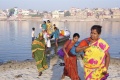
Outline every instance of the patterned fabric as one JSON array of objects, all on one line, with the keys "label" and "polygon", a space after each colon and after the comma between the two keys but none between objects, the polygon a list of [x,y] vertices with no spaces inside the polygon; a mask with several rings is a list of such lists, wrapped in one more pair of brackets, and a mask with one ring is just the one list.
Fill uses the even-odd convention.
[{"label": "patterned fabric", "polygon": [[103,76],[104,77],[107,75],[103,75],[102,72],[106,71],[106,67],[104,67],[105,63],[104,65],[105,61],[104,63],[106,52],[108,52],[109,46],[104,40],[100,38],[100,40],[99,38],[96,42],[92,43],[92,45],[88,48],[85,50],[85,53],[83,61],[84,61],[84,66],[85,76],[85,80],[103,80]]},{"label": "patterned fabric", "polygon": [[51,23],[47,23],[47,33],[50,34],[53,32],[53,27]]},{"label": "patterned fabric", "polygon": [[70,77],[71,79],[72,80],[79,80],[79,78],[77,66],[77,57],[73,55],[70,53],[70,49],[74,46],[74,43],[71,42],[70,44],[69,43],[69,41],[71,40],[68,40],[65,44],[66,46],[69,44],[70,45],[67,47],[66,49],[67,52],[69,56],[69,58],[67,58],[66,54],[64,57],[65,66],[64,69],[64,75]]},{"label": "patterned fabric", "polygon": [[[43,39],[44,40],[39,40],[39,38],[38,38],[34,40],[32,44],[32,54],[33,52],[35,57],[33,58],[35,59],[38,71],[38,72],[42,72],[44,70],[48,68],[47,61],[46,62],[45,48],[45,40]],[[39,36],[41,36],[40,34]]]}]

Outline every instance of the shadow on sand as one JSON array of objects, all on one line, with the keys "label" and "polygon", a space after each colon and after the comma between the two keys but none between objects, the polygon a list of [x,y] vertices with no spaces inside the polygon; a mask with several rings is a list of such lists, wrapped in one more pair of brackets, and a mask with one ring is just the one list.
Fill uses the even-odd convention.
[{"label": "shadow on sand", "polygon": [[[54,60],[54,64],[52,68],[53,74],[51,80],[61,80],[61,77],[63,73],[64,66],[61,66],[59,65],[61,61],[59,60],[61,60],[57,55],[55,58],[50,61],[53,62],[52,60]],[[84,74],[82,60],[80,59],[77,60],[78,69],[78,73],[81,79],[82,80],[84,80]],[[65,76],[65,80],[70,80],[70,78],[66,77]]]}]

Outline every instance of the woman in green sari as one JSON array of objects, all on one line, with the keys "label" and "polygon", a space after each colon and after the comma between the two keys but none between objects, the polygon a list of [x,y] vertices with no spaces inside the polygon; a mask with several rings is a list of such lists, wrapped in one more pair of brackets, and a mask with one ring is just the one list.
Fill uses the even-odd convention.
[{"label": "woman in green sari", "polygon": [[46,60],[45,47],[45,41],[43,37],[43,35],[44,34],[40,33],[38,38],[33,41],[32,46],[32,57],[35,59],[37,68],[39,73],[39,77],[40,76],[42,75],[42,71],[43,71],[48,68],[47,61]]}]

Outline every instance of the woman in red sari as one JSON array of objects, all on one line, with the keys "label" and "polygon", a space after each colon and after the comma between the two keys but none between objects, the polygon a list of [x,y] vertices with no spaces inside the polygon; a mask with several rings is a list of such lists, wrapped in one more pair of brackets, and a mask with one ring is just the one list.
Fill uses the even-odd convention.
[{"label": "woman in red sari", "polygon": [[71,40],[69,40],[64,44],[63,48],[64,54],[65,52],[64,59],[65,65],[63,74],[61,80],[64,80],[65,76],[67,76],[71,78],[71,80],[80,80],[80,78],[78,74],[77,65],[77,57],[76,56],[71,54],[70,51],[70,50],[78,40],[80,36],[78,35],[80,34],[76,33],[73,35],[73,39]]}]

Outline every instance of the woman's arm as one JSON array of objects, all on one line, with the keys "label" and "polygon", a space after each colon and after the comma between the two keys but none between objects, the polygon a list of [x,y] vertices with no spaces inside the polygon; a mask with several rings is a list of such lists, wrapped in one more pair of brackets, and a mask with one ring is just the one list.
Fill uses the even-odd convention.
[{"label": "woman's arm", "polygon": [[51,35],[55,35],[56,33],[56,31],[54,31],[54,33],[53,31]]},{"label": "woman's arm", "polygon": [[108,69],[110,61],[110,55],[108,51],[106,54],[105,62],[105,66],[108,71]]},{"label": "woman's arm", "polygon": [[[87,48],[89,47],[87,46],[83,47],[78,47],[76,48],[76,52],[82,52],[83,51]],[[84,57],[81,53],[80,55],[82,59],[82,61]]]},{"label": "woman's arm", "polygon": [[32,54],[32,58],[34,58],[35,57],[33,52]]},{"label": "woman's arm", "polygon": [[76,49],[77,54],[79,52],[85,51],[84,50],[89,47],[88,43],[84,40],[82,40],[79,44],[77,48]]},{"label": "woman's arm", "polygon": [[79,47],[79,45],[76,49],[77,54],[79,52],[81,52],[88,48],[90,46]]}]

